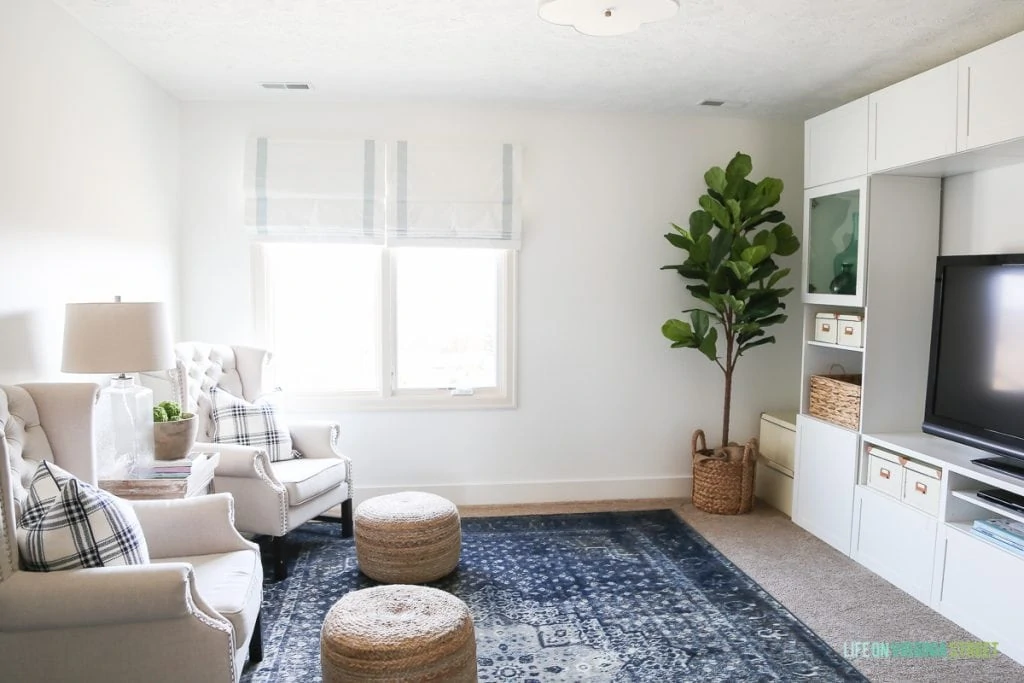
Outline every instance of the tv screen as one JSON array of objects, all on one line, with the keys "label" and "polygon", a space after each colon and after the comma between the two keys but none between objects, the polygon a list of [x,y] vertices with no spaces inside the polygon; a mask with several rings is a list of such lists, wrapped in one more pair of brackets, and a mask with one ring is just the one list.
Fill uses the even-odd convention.
[{"label": "tv screen", "polygon": [[1024,467],[1024,254],[1008,255],[962,256],[938,257],[924,431],[1019,460],[1016,465]]}]

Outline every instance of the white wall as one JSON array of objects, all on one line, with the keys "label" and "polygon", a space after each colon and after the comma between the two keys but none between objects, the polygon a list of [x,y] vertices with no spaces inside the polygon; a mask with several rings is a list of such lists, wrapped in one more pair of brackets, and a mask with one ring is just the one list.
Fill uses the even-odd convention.
[{"label": "white wall", "polygon": [[118,293],[126,300],[177,300],[178,134],[179,104],[48,0],[4,0],[0,14],[0,65],[4,80],[0,97],[0,293],[0,383],[59,378],[65,302],[110,299]]},{"label": "white wall", "polygon": [[1020,197],[1024,187],[1024,163],[946,178],[943,182],[943,196],[941,253],[945,255],[961,254],[1024,253],[1024,214],[1020,210]]},{"label": "white wall", "polygon": [[[188,338],[229,343],[255,342],[250,300],[250,255],[242,224],[242,165],[246,137],[254,133],[373,137],[384,139],[469,135],[497,137],[524,144],[524,245],[520,257],[519,406],[516,410],[351,413],[331,416],[342,421],[344,450],[354,459],[359,498],[394,487],[440,491],[463,504],[689,495],[689,433],[701,425],[715,441],[721,432],[722,373],[695,350],[670,350],[659,326],[688,304],[678,275],[658,270],[661,265],[678,262],[680,252],[662,239],[670,221],[685,222],[703,188],[702,173],[713,164],[725,164],[738,149],[753,155],[756,176],[775,175],[786,180],[783,207],[799,232],[801,224],[802,128],[799,124],[702,118],[674,119],[651,116],[389,106],[192,104],[182,106],[182,196],[184,250],[183,331]],[[783,329],[779,345],[757,349],[740,363],[735,390],[733,436],[742,440],[755,435],[759,410],[797,405],[799,386],[799,331],[795,323]],[[789,302],[799,317],[796,295]]]}]

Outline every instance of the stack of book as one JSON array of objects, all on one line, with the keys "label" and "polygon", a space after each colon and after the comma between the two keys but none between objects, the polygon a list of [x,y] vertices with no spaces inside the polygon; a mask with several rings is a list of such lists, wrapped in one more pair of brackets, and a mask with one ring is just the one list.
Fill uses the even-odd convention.
[{"label": "stack of book", "polygon": [[157,479],[185,479],[189,477],[195,467],[207,458],[206,453],[194,453],[186,458],[177,460],[155,460],[152,466],[147,469],[146,478]]},{"label": "stack of book", "polygon": [[1004,518],[994,518],[983,520],[975,520],[972,529],[973,533],[1005,549],[1024,556],[1024,523]]}]

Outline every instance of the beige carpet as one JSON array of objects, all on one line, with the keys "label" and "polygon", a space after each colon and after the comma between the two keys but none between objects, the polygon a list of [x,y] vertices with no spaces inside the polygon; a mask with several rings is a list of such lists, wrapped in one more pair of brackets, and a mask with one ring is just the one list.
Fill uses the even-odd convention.
[{"label": "beige carpet", "polygon": [[[722,516],[706,514],[676,500],[652,500],[517,506],[459,507],[462,516],[565,513],[616,510],[671,508],[732,561],[841,654],[846,642],[972,641],[976,638],[907,594],[793,524],[785,515],[759,503],[750,515]],[[1024,683],[1024,668],[1003,655],[985,660],[923,659],[853,659],[854,664],[871,680],[880,683],[975,683]]]}]

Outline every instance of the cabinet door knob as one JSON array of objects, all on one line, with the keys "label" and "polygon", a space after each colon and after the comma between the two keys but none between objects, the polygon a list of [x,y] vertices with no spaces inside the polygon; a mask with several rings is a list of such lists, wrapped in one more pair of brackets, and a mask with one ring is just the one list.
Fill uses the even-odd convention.
[{"label": "cabinet door knob", "polygon": [[915,482],[915,490],[925,495],[927,491],[927,485],[921,482]]},{"label": "cabinet door knob", "polygon": [[886,479],[890,479],[891,474],[889,470],[882,467],[879,471],[879,476],[882,478]]}]

